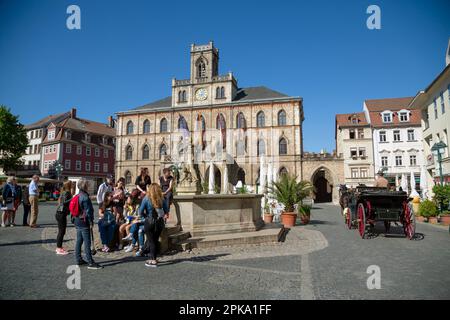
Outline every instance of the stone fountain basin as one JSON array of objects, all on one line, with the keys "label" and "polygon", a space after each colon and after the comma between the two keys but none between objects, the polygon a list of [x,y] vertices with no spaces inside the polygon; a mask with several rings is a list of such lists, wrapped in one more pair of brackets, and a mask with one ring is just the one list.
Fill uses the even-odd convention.
[{"label": "stone fountain basin", "polygon": [[182,226],[183,231],[188,231],[194,237],[222,234],[236,233],[256,231],[260,230],[264,225],[261,212],[261,200],[264,195],[256,194],[205,194],[203,195],[178,195],[174,196],[175,215],[171,215],[171,219],[176,219],[175,223]]}]

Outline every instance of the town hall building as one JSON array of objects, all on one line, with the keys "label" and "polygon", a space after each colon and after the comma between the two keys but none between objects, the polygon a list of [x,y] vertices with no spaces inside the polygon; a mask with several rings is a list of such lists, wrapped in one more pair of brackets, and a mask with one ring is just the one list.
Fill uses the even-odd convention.
[{"label": "town hall building", "polygon": [[128,185],[132,185],[141,168],[148,168],[152,181],[156,181],[165,166],[186,162],[189,156],[189,146],[191,141],[195,152],[194,159],[198,165],[200,178],[203,184],[208,181],[210,164],[214,166],[215,183],[219,190],[223,189],[225,165],[228,173],[226,181],[234,186],[239,180],[244,184],[254,186],[258,184],[261,157],[267,163],[271,164],[274,177],[287,172],[302,178],[301,158],[303,153],[302,130],[302,123],[304,119],[302,98],[289,96],[263,86],[258,87],[240,88],[236,79],[232,73],[219,74],[219,51],[211,42],[204,45],[190,45],[190,78],[182,80],[172,79],[171,96],[128,111],[118,113],[116,175],[125,177]]}]

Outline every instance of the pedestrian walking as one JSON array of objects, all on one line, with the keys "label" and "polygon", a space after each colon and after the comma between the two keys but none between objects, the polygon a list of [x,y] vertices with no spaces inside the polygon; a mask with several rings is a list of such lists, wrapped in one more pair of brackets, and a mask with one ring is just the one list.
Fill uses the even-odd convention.
[{"label": "pedestrian walking", "polygon": [[[88,264],[88,269],[96,270],[103,267],[94,262],[91,251],[91,231],[94,221],[94,209],[87,190],[88,190],[89,184],[87,180],[82,177],[78,182],[79,194],[74,197],[71,201],[70,206],[71,213],[74,218],[74,224],[76,228],[76,235],[75,256],[77,265],[81,266],[82,265]],[[83,260],[81,254],[81,248],[84,243],[84,251],[86,260]]]},{"label": "pedestrian walking", "polygon": [[23,212],[24,210],[23,217],[23,226],[29,226],[29,219],[28,219],[31,208],[31,205],[29,199],[29,190],[28,186],[23,186],[22,189],[22,196]]},{"label": "pedestrian walking", "polygon": [[144,230],[146,237],[146,243],[144,251],[144,254],[148,253],[149,259],[146,261],[145,266],[150,267],[157,267],[158,263],[157,258],[159,237],[165,226],[164,219],[164,215],[168,213],[168,209],[162,193],[161,187],[157,184],[151,184],[147,189],[147,195],[144,199],[139,209],[140,215],[144,215],[145,211],[147,217],[144,223]]},{"label": "pedestrian walking", "polygon": [[20,186],[17,182],[17,179],[14,179],[13,182],[13,186],[15,190],[14,205],[13,211],[11,213],[9,217],[9,222],[10,226],[16,226],[15,221],[16,213],[22,201],[22,190]]},{"label": "pedestrian walking", "polygon": [[16,199],[15,177],[8,177],[7,182],[3,189],[2,194],[3,201],[2,210],[2,222],[1,226],[4,227],[10,225],[10,220],[13,213]]},{"label": "pedestrian walking", "polygon": [[73,190],[72,185],[72,181],[68,180],[63,185],[63,191],[58,200],[59,204],[55,217],[58,225],[58,232],[56,240],[57,244],[56,251],[55,249],[57,255],[67,255],[68,253],[63,247],[63,239],[65,235],[66,231],[67,223],[67,216],[70,212],[69,210],[69,206],[73,196],[72,191]]},{"label": "pedestrian walking", "polygon": [[33,228],[37,228],[37,222],[39,207],[39,181],[40,179],[38,175],[33,175],[31,183],[29,185],[29,200],[31,207],[31,212],[30,227]]}]

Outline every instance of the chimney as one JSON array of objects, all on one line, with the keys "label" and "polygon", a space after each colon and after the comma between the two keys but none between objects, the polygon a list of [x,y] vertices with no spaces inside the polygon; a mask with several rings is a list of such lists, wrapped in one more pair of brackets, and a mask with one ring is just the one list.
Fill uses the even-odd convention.
[{"label": "chimney", "polygon": [[111,128],[115,128],[115,122],[112,116],[109,116],[108,119],[108,123]]},{"label": "chimney", "polygon": [[76,117],[76,114],[77,110],[75,107],[71,109],[70,113],[70,117],[73,119],[77,118]]}]

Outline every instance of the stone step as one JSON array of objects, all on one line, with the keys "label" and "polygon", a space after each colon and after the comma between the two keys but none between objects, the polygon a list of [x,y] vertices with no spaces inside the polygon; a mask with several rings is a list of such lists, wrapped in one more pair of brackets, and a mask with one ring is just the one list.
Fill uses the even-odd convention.
[{"label": "stone step", "polygon": [[190,250],[194,248],[207,248],[228,246],[239,245],[251,244],[272,243],[278,242],[278,238],[281,228],[267,228],[269,229],[258,230],[260,231],[237,233],[231,234],[211,235],[202,237],[198,237],[190,238],[184,241],[177,243],[176,246],[178,250]]},{"label": "stone step", "polygon": [[166,225],[167,235],[170,236],[174,234],[176,234],[182,231],[182,230],[181,226],[177,225]]},{"label": "stone step", "polygon": [[176,245],[176,244],[184,241],[191,237],[191,236],[190,232],[187,232],[181,231],[174,234],[170,235],[169,236],[169,241],[170,245]]}]

